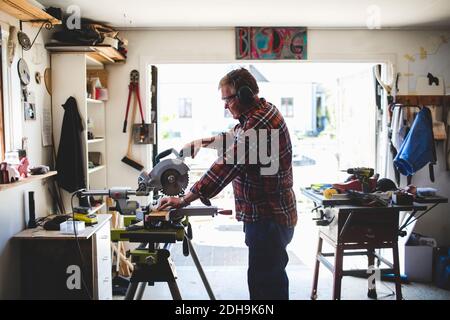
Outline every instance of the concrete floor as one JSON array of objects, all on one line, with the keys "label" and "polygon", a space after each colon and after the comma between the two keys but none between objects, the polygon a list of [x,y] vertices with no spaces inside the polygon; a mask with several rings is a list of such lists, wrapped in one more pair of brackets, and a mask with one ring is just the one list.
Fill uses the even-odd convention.
[{"label": "concrete floor", "polygon": [[[191,219],[194,235],[193,244],[216,298],[220,300],[249,300],[246,277],[247,271],[247,249],[244,243],[244,234],[242,230],[242,225],[230,217],[218,216],[213,219],[209,217],[195,218]],[[317,237],[317,231],[310,215],[300,215],[300,220],[295,232],[294,239],[288,247],[290,261],[287,268],[287,272],[290,280],[290,300],[309,300],[312,285],[314,260]],[[178,278],[177,282],[183,299],[196,300],[209,299],[191,257],[185,257],[182,253],[181,243],[176,243],[171,251]],[[404,300],[450,300],[450,291],[440,289],[429,283],[411,283],[402,285]],[[342,300],[367,300],[367,279],[346,276],[342,280]],[[325,267],[321,266],[319,279],[318,300],[329,300],[332,296],[332,275]],[[143,299],[156,300],[172,299],[166,283],[156,283],[155,286],[147,286]],[[394,283],[378,281],[377,285],[378,299],[383,300],[395,300]],[[343,263],[346,269],[354,267],[361,262],[345,258]]]}]

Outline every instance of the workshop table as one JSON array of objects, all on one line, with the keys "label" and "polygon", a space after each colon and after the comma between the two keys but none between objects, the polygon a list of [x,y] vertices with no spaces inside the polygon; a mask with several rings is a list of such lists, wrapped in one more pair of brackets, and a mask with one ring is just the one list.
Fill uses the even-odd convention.
[{"label": "workshop table", "polygon": [[[417,198],[418,202],[408,205],[391,205],[383,207],[374,207],[352,204],[353,199],[325,199],[322,194],[316,192],[310,188],[302,188],[301,191],[306,197],[314,202],[315,206],[313,210],[319,210],[321,217],[318,223],[320,227],[311,299],[316,299],[320,262],[333,273],[333,299],[341,299],[341,282],[343,276],[368,274],[375,271],[374,266],[375,258],[389,267],[381,271],[394,274],[397,301],[402,299],[398,246],[398,236],[407,234],[404,230],[406,226],[418,219],[440,203],[448,202],[447,198],[437,196],[426,198]],[[368,255],[368,270],[343,270],[343,256]],[[392,249],[393,257],[393,264],[374,251],[383,248]],[[373,298],[377,297],[375,286],[374,277],[369,277],[368,297]],[[334,253],[322,253],[322,247],[324,240],[334,248]],[[399,213],[406,211],[410,213],[406,221],[399,226]],[[334,266],[327,258],[334,257]],[[432,204],[430,209],[426,204]],[[416,217],[419,212],[420,216]]]}]

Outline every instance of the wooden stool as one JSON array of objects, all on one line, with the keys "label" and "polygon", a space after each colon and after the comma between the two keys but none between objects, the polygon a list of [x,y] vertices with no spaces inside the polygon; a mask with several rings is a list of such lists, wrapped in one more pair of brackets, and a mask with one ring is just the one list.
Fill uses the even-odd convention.
[{"label": "wooden stool", "polygon": [[[312,290],[311,295],[311,299],[315,300],[317,297],[317,289],[320,263],[323,263],[333,274],[333,300],[339,300],[341,297],[341,282],[343,276],[360,274],[368,274],[368,270],[374,267],[375,258],[387,265],[389,269],[382,269],[382,271],[393,273],[395,277],[396,297],[398,301],[402,299],[398,249],[398,222],[399,210],[392,208],[379,208],[379,210],[359,208],[346,209],[335,209],[334,217],[329,226],[320,227]],[[355,256],[357,255],[367,255],[369,268],[366,270],[343,270],[343,260],[344,256]],[[393,264],[383,258],[375,253],[375,249],[388,248],[393,249]],[[369,277],[369,285],[368,296],[371,298],[377,298],[375,284],[373,277]],[[323,239],[334,248],[335,253],[322,253]],[[326,258],[328,257],[334,257],[334,265]]]}]

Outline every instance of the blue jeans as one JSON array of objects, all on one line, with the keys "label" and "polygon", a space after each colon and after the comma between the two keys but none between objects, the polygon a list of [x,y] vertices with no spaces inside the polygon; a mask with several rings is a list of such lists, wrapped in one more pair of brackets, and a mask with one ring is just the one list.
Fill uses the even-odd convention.
[{"label": "blue jeans", "polygon": [[244,223],[245,242],[249,249],[248,285],[251,300],[289,300],[289,281],[285,269],[289,259],[286,249],[287,244],[292,240],[294,229],[279,224],[270,220],[264,220],[252,223]]}]

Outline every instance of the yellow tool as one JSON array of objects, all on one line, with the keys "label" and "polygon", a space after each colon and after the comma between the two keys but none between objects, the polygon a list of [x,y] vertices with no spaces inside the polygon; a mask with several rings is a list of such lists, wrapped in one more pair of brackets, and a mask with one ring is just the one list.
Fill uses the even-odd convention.
[{"label": "yellow tool", "polygon": [[338,191],[337,190],[332,188],[328,188],[323,191],[323,195],[325,198],[326,199],[331,199],[334,194],[338,194]]},{"label": "yellow tool", "polygon": [[75,220],[83,221],[88,225],[92,225],[97,223],[98,221],[97,216],[94,214],[75,213],[74,212],[74,216]]}]

